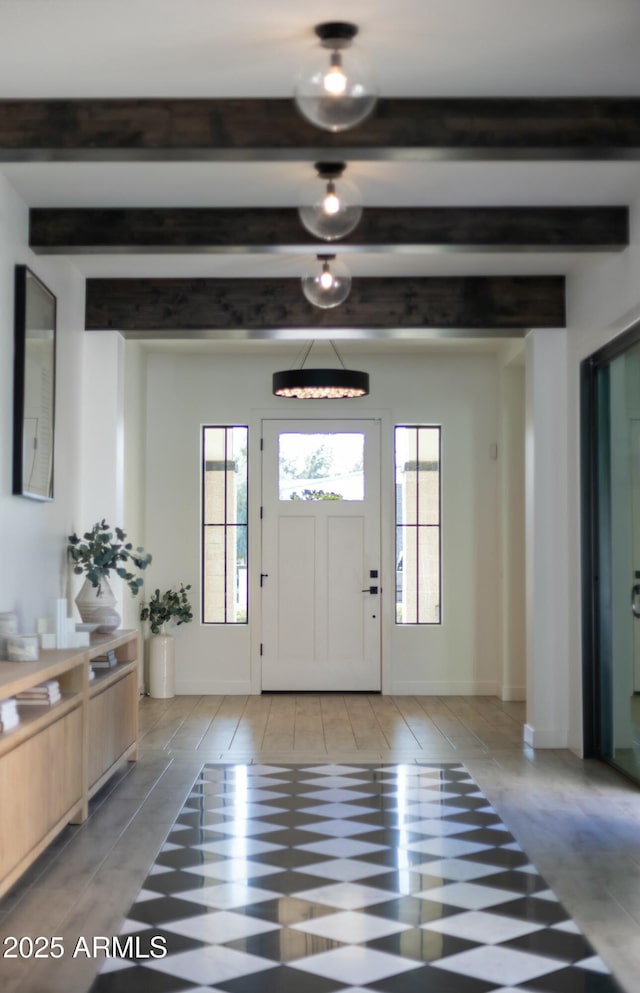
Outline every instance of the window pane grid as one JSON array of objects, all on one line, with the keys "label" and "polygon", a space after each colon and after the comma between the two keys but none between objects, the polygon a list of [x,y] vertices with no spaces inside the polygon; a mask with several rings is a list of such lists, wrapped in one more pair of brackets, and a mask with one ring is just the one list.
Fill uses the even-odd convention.
[{"label": "window pane grid", "polygon": [[440,489],[441,485],[440,464],[441,428],[432,426],[398,426],[395,433],[396,497],[396,624],[439,624],[441,620]]},{"label": "window pane grid", "polygon": [[248,621],[247,576],[247,448],[248,428],[235,426],[208,426],[203,429],[203,540],[202,618],[204,623],[239,624]]}]

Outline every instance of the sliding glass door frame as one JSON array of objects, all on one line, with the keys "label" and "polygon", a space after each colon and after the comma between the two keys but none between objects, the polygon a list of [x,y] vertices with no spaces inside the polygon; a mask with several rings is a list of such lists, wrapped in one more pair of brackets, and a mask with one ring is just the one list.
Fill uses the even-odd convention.
[{"label": "sliding glass door frame", "polygon": [[585,758],[597,757],[617,768],[622,774],[631,775],[614,762],[612,713],[613,677],[612,633],[613,627],[612,586],[612,536],[610,410],[610,363],[640,342],[640,322],[583,361],[581,365],[581,507],[582,585],[583,705],[583,745]]}]

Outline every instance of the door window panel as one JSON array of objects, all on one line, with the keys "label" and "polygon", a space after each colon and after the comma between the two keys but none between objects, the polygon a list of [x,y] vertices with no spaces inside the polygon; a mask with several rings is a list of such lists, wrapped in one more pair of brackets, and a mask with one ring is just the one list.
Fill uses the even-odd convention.
[{"label": "door window panel", "polygon": [[364,435],[356,432],[350,433],[345,432],[321,434],[287,432],[279,434],[278,471],[278,491],[280,500],[329,500],[362,501],[365,495],[364,470]]}]

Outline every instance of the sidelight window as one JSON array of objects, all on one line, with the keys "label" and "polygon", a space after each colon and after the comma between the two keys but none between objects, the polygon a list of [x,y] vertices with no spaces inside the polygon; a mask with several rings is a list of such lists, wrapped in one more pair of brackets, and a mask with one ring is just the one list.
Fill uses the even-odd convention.
[{"label": "sidelight window", "polygon": [[396,623],[401,624],[439,624],[441,620],[441,428],[437,426],[397,426],[395,430],[396,566]]},{"label": "sidelight window", "polygon": [[247,550],[248,545],[247,494],[247,462],[248,428],[244,426],[204,426],[203,431],[202,515],[202,533],[203,589],[202,618],[204,623],[239,624],[248,622]]}]

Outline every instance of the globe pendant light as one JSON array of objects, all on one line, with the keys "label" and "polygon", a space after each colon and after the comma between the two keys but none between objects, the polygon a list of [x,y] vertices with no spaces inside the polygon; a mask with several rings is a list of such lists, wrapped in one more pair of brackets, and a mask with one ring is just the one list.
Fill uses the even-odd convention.
[{"label": "globe pendant light", "polygon": [[303,226],[314,236],[329,241],[340,239],[355,229],[362,215],[362,198],[356,184],[342,177],[346,166],[344,162],[317,162],[315,166],[317,178],[309,181],[301,188],[298,212]]},{"label": "globe pendant light", "polygon": [[357,25],[345,22],[327,22],[316,26],[315,31],[320,41],[320,47],[315,49],[303,65],[296,82],[294,98],[299,111],[315,126],[334,132],[346,130],[355,126],[365,119],[374,108],[377,97],[377,89],[374,77],[364,58],[353,45],[353,40],[358,31]]},{"label": "globe pendant light", "polygon": [[324,309],[333,308],[344,302],[349,294],[351,286],[351,276],[348,269],[344,263],[337,261],[335,255],[318,255],[314,266],[302,276],[301,280],[303,292],[308,301],[315,306]]},{"label": "globe pendant light", "polygon": [[275,396],[291,399],[351,399],[369,395],[369,374],[361,371],[346,369],[334,342],[329,342],[340,363],[340,368],[304,368],[304,365],[314,343],[313,339],[306,348],[300,367],[273,373],[272,389]]}]

